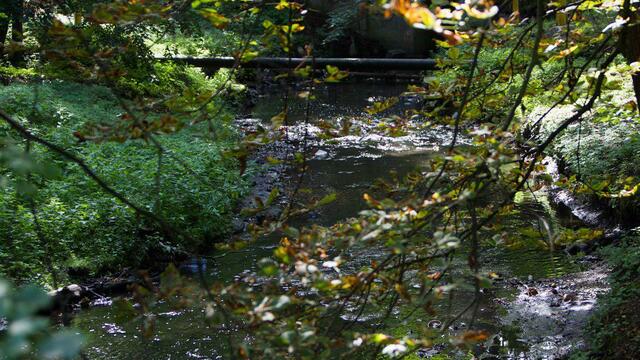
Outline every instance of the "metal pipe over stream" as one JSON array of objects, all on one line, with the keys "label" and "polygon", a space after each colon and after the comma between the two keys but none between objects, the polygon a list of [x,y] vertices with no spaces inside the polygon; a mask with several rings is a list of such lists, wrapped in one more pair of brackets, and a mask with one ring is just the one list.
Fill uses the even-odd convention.
[{"label": "metal pipe over stream", "polygon": [[[380,71],[384,70],[411,71],[432,70],[436,68],[436,60],[432,59],[406,59],[384,58],[297,58],[275,57],[259,57],[240,63],[243,68],[295,68],[301,65],[304,66],[313,64],[317,68],[322,69],[329,65],[337,67],[341,70],[364,71]],[[185,63],[194,66],[208,69],[229,68],[235,65],[236,59],[232,57],[161,57],[157,60],[164,61],[171,61],[179,63]]]}]

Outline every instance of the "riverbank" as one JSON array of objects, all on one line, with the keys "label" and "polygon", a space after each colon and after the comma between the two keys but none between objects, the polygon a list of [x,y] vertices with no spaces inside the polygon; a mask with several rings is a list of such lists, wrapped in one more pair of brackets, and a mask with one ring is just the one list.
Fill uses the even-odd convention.
[{"label": "riverbank", "polygon": [[584,339],[585,345],[582,350],[574,353],[570,356],[570,360],[605,359],[636,359],[640,351],[640,314],[637,310],[637,301],[640,294],[640,239],[636,234],[625,238],[620,244],[601,249],[600,253],[606,260],[611,270],[610,277],[611,290],[598,298],[598,304],[596,312],[590,319],[586,328]]},{"label": "riverbank", "polygon": [[[547,154],[554,159],[554,183],[552,197],[554,201],[575,214],[591,226],[600,226],[607,229],[603,237],[589,242],[580,242],[567,249],[572,254],[593,253],[602,259],[607,273],[610,290],[600,292],[597,297],[597,304],[591,316],[580,319],[579,327],[585,329],[578,350],[563,353],[561,358],[580,359],[636,359],[640,353],[640,330],[637,325],[639,320],[635,309],[640,287],[639,269],[640,263],[640,249],[636,229],[640,205],[640,198],[637,193],[640,173],[637,163],[640,152],[640,129],[631,79],[619,75],[614,70],[606,74],[612,85],[606,98],[596,103],[596,110],[588,114],[584,119],[569,126],[547,150]],[[531,132],[534,143],[539,143],[573,112],[576,107],[569,105],[561,105],[549,111],[550,104],[540,104],[540,100],[534,100],[531,104],[533,108],[525,123],[524,132]],[[595,285],[601,281],[597,275],[586,279]],[[600,102],[612,105],[597,107]]]},{"label": "riverbank", "polygon": [[[103,86],[77,83],[67,80],[33,78],[22,81],[16,80],[0,89],[0,108],[22,123],[28,123],[31,131],[76,154],[103,180],[139,207],[155,213],[176,229],[181,229],[181,236],[166,237],[154,224],[138,215],[129,207],[107,194],[84,175],[81,169],[38,145],[31,145],[29,157],[18,157],[9,165],[13,171],[2,173],[5,188],[0,199],[0,236],[8,242],[0,251],[0,274],[20,283],[30,281],[51,288],[74,282],[90,282],[105,275],[131,277],[138,268],[153,268],[192,253],[208,249],[232,232],[231,220],[238,201],[249,187],[237,161],[225,154],[240,137],[228,120],[228,104],[212,104],[221,114],[216,124],[193,124],[170,136],[157,135],[157,144],[134,138],[119,139],[116,134],[128,119],[113,91]],[[209,78],[195,69],[169,67],[155,89],[169,88],[178,99],[182,91],[191,86],[206,92],[227,84],[228,76],[225,72]],[[150,110],[135,110],[137,115],[152,119],[163,118],[162,108]],[[96,128],[109,129],[105,139],[90,137]],[[24,177],[34,176],[38,186],[24,187]],[[18,151],[25,143],[7,143]],[[157,146],[163,149],[161,158]]]},{"label": "riverbank", "polygon": [[[637,160],[640,155],[640,122],[636,111],[633,107],[634,95],[631,78],[617,74],[614,69],[608,73],[608,81],[614,84],[607,94],[607,98],[596,103],[596,110],[587,114],[584,119],[571,125],[558,136],[557,140],[550,145],[546,153],[557,161],[559,174],[566,180],[560,179],[555,185],[570,192],[580,200],[600,209],[603,216],[608,218],[609,224],[617,224],[623,227],[632,227],[637,225],[640,208],[640,198],[637,193],[640,182],[640,169],[637,165]],[[563,121],[569,117],[576,108],[572,105],[561,105],[549,110],[550,104],[540,104],[540,99],[534,99],[529,105],[532,109],[525,122],[523,128],[529,135],[525,140],[540,143]],[[597,107],[600,103],[609,105]]]}]

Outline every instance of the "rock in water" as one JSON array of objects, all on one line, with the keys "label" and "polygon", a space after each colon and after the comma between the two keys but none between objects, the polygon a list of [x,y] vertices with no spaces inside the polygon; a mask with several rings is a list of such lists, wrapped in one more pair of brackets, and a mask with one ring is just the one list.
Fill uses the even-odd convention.
[{"label": "rock in water", "polygon": [[314,159],[323,160],[328,158],[329,154],[327,151],[321,150],[317,150],[314,156]]}]

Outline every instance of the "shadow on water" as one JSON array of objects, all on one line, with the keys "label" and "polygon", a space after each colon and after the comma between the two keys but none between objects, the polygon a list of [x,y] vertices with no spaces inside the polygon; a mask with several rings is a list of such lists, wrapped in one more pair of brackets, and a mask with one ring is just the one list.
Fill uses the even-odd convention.
[{"label": "shadow on water", "polygon": [[[424,167],[431,156],[449,141],[449,134],[437,128],[403,137],[390,138],[361,135],[355,138],[338,139],[332,143],[320,142],[312,144],[315,149],[323,151],[324,156],[312,159],[309,163],[309,170],[305,177],[305,185],[315,191],[338,193],[335,202],[303,219],[298,220],[301,224],[316,223],[327,225],[354,215],[365,206],[362,195],[376,178],[389,178],[392,170],[401,175]],[[141,335],[139,322],[118,323],[118,309],[114,306],[103,306],[81,311],[75,319],[75,325],[88,334],[90,341],[89,358],[96,359],[218,359],[225,346],[226,333],[208,327],[204,322],[203,308],[197,305],[179,312],[172,311],[163,303],[153,309],[158,319],[153,339],[144,339]],[[350,121],[364,124],[363,128],[373,120],[363,110],[373,99],[399,94],[406,88],[405,84],[347,83],[319,89],[318,100],[312,104],[310,125],[320,121]],[[527,246],[510,251],[495,246],[484,250],[483,258],[484,266],[507,276],[545,278],[562,275],[576,269],[562,254]],[[222,254],[214,258],[194,259],[183,265],[183,270],[195,272],[200,265],[210,278],[229,281],[242,272],[252,270],[258,259],[271,255],[278,240],[264,239],[239,252]],[[496,319],[502,315],[493,298],[507,294],[491,288],[484,294],[479,309],[478,324],[493,332],[501,331],[506,338],[517,338],[517,329],[500,328]],[[533,219],[546,218],[557,227],[557,221],[550,217],[548,210],[534,199],[528,198],[518,204],[519,210],[513,225],[518,226]],[[268,119],[282,110],[282,99],[278,93],[262,97],[253,112],[255,118]],[[473,293],[463,291],[456,295],[450,312],[460,311],[468,302]],[[291,108],[290,119],[294,122],[304,118],[304,107],[299,103]],[[526,345],[513,340],[510,345],[514,352],[526,350]],[[361,256],[362,261],[368,261],[377,255],[374,250]],[[460,269],[466,269],[466,258],[456,259]],[[430,321],[426,318],[418,321]]]}]

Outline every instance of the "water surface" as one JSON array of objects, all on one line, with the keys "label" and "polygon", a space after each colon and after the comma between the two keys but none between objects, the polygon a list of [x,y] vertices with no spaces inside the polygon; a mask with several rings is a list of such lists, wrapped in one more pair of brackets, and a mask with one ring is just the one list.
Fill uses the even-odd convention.
[{"label": "water surface", "polygon": [[[310,146],[317,156],[309,161],[309,170],[304,179],[304,186],[320,192],[337,192],[337,198],[335,202],[303,219],[298,219],[298,224],[317,223],[327,225],[354,215],[365,206],[362,197],[376,178],[389,178],[391,170],[401,175],[424,168],[431,157],[450,142],[450,133],[441,128],[428,128],[400,136],[386,136],[369,132],[376,123],[376,117],[366,114],[363,109],[374,100],[399,94],[406,88],[406,84],[365,82],[349,83],[319,88],[318,99],[311,104],[309,122],[302,126],[306,111],[304,102],[298,101],[291,106],[289,121],[291,137],[298,136],[302,133],[318,131],[316,125],[323,121],[339,124],[346,121],[363,130],[359,134],[340,137],[331,140],[311,142]],[[181,311],[173,311],[165,304],[161,304],[152,310],[158,318],[154,335],[150,340],[140,336],[140,321],[118,323],[118,309],[113,306],[101,306],[81,311],[75,319],[75,325],[88,334],[90,341],[88,356],[92,359],[221,359],[227,341],[225,332],[205,325],[203,308],[197,305]],[[561,253],[544,251],[537,247],[524,247],[510,251],[500,248],[485,249],[482,260],[485,266],[506,276],[525,278],[544,278],[562,275],[575,270],[575,266]],[[251,271],[258,259],[271,255],[277,240],[263,239],[241,251],[193,260],[183,265],[183,269],[195,269],[201,265],[209,278],[228,281],[244,271]],[[503,352],[514,358],[526,352],[528,344],[519,341],[518,328],[505,328],[498,320],[505,311],[495,304],[494,298],[508,295],[504,290],[487,290],[479,306],[478,325],[505,338]],[[528,222],[535,222],[542,218],[557,226],[557,219],[535,199],[528,198],[518,204],[520,215],[514,217],[512,226],[516,227]],[[253,111],[253,118],[268,119],[282,110],[282,94],[275,92],[262,98]],[[447,310],[454,312],[463,308],[473,296],[472,292],[461,290],[456,293],[453,305]],[[412,107],[411,101],[402,101],[391,111],[401,113]],[[362,253],[361,260],[366,262],[378,255],[373,251]],[[465,258],[457,259],[461,271],[466,268]],[[429,318],[419,319],[428,323]]]}]

